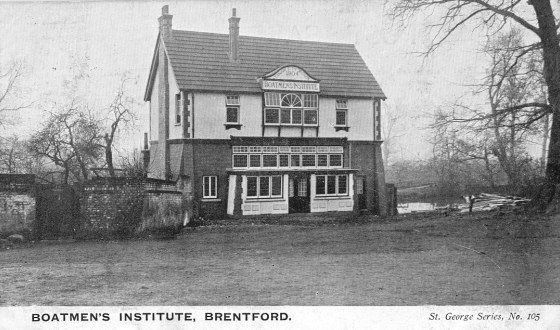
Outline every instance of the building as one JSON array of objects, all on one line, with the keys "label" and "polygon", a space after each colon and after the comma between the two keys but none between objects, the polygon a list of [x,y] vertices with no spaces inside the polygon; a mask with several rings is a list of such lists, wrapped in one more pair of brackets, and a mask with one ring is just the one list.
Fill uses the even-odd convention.
[{"label": "building", "polygon": [[246,215],[369,210],[374,214],[386,215],[385,187],[380,134],[380,103],[386,97],[354,45],[239,36],[239,21],[234,8],[229,23],[229,34],[221,34],[174,30],[168,6],[164,6],[159,21],[159,32],[145,94],[150,110],[149,146],[145,152],[150,177],[177,181],[183,188],[191,215],[206,217],[224,217],[228,215]]}]

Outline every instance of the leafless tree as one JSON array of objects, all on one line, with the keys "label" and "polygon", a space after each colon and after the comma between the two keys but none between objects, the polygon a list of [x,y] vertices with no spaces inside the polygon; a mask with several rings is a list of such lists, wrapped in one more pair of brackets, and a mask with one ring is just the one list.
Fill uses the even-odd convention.
[{"label": "leafless tree", "polygon": [[433,125],[444,127],[458,137],[457,151],[465,156],[465,161],[480,160],[486,164],[486,175],[491,186],[496,182],[492,179],[495,169],[494,164],[496,160],[514,188],[523,185],[525,180],[536,173],[529,170],[532,160],[526,151],[527,137],[541,135],[538,133],[547,117],[547,107],[517,107],[517,105],[543,102],[542,87],[544,83],[540,72],[539,57],[531,56],[517,57],[517,51],[522,43],[522,38],[517,30],[512,30],[507,33],[500,34],[489,42],[485,50],[490,60],[487,76],[481,85],[475,87],[475,93],[484,96],[488,105],[475,107],[458,103],[447,113],[440,113]]},{"label": "leafless tree", "polygon": [[133,151],[125,155],[121,156],[119,161],[120,165],[119,167],[123,170],[123,175],[129,177],[134,177],[143,178],[147,176],[146,170],[144,166],[143,159],[141,154],[138,149],[134,149]]},{"label": "leafless tree", "polygon": [[41,175],[44,169],[40,158],[30,153],[27,147],[27,141],[21,139],[19,136],[14,135],[9,137],[0,137],[0,172],[12,174],[34,174]]},{"label": "leafless tree", "polygon": [[7,123],[5,117],[7,113],[16,111],[30,106],[15,102],[14,98],[17,90],[17,86],[21,79],[23,72],[23,66],[21,62],[13,62],[4,70],[0,69],[0,127]]},{"label": "leafless tree", "polygon": [[390,163],[391,156],[396,145],[396,140],[404,134],[398,132],[398,127],[402,117],[399,106],[395,106],[394,108],[389,106],[384,106],[384,114],[382,117],[383,124],[382,122],[383,131],[382,129],[383,149],[383,157],[386,164]]},{"label": "leafless tree", "polygon": [[515,25],[532,35],[535,40],[522,45],[518,58],[538,48],[541,52],[542,63],[542,75],[547,87],[548,104],[530,102],[526,104],[521,104],[497,110],[506,112],[516,109],[535,109],[535,107],[543,108],[552,113],[548,156],[547,160],[546,175],[549,186],[541,197],[551,201],[556,189],[556,185],[560,184],[560,39],[558,35],[558,20],[555,16],[550,0],[531,0],[527,1],[515,0],[396,0],[392,2],[391,13],[395,19],[399,19],[405,22],[410,18],[420,12],[430,12],[438,15],[437,22],[429,27],[434,31],[432,43],[425,53],[432,53],[441,45],[455,32],[465,26],[474,26],[482,29],[490,36],[495,34],[511,25]]},{"label": "leafless tree", "polygon": [[107,116],[104,120],[107,126],[107,130],[104,135],[104,140],[105,160],[110,177],[116,177],[113,159],[113,149],[116,136],[119,131],[129,126],[133,125],[137,118],[136,114],[133,112],[132,107],[134,100],[127,96],[125,88],[127,83],[132,79],[129,78],[124,78],[114,99],[109,108]]},{"label": "leafless tree", "polygon": [[87,180],[89,176],[89,168],[95,165],[98,161],[101,151],[100,141],[101,137],[99,124],[90,113],[87,108],[81,107],[73,101],[70,105],[52,113],[41,129],[32,136],[30,140],[30,149],[35,155],[47,158],[63,170],[63,183],[68,183],[71,176],[76,180],[81,181]]}]

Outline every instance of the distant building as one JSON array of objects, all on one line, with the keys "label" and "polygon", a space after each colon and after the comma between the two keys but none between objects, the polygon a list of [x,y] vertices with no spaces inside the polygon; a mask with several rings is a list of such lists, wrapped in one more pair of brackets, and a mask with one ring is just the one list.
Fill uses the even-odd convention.
[{"label": "distant building", "polygon": [[159,31],[144,99],[150,103],[150,138],[147,163],[150,177],[178,181],[183,187],[195,215],[206,217],[269,214],[367,210],[383,216],[386,212],[384,172],[381,151],[380,124],[380,104],[386,97],[354,46],[345,44],[239,36],[239,18],[234,10],[229,22],[229,34],[221,34],[174,30],[168,6],[164,6],[159,21]]}]

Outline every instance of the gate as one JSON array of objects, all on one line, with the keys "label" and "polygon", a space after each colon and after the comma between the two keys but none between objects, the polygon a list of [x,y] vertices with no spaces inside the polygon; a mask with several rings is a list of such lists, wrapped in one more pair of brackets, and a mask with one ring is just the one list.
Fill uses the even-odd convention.
[{"label": "gate", "polygon": [[79,209],[78,196],[75,189],[71,186],[67,185],[37,185],[36,196],[36,232],[39,239],[53,239],[74,237],[80,224],[79,217]]}]

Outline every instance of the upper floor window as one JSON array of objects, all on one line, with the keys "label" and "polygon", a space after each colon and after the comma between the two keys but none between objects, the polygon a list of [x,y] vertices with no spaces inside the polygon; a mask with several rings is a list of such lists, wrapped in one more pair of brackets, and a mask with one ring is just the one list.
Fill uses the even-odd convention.
[{"label": "upper floor window", "polygon": [[304,97],[303,100],[304,107],[309,108],[317,108],[318,106],[318,98],[317,94],[304,94],[303,97]]},{"label": "upper floor window", "polygon": [[181,124],[182,116],[182,101],[181,94],[179,93],[175,95],[175,124]]},{"label": "upper floor window", "polygon": [[301,108],[302,104],[300,96],[295,94],[284,94],[282,98],[282,101],[281,106],[284,107],[294,107]]},{"label": "upper floor window", "polygon": [[240,122],[240,116],[239,112],[240,110],[240,106],[239,95],[227,95],[226,98],[226,124],[239,124]]},{"label": "upper floor window", "polygon": [[271,92],[265,92],[265,124],[272,125],[302,125],[314,126],[318,125],[318,94],[275,93]]},{"label": "upper floor window", "polygon": [[278,93],[265,92],[265,106],[279,107],[281,103],[280,100],[280,96],[282,96]]},{"label": "upper floor window", "polygon": [[348,108],[346,99],[337,99],[336,102],[336,119],[335,126],[347,127],[348,126],[347,115]]}]

